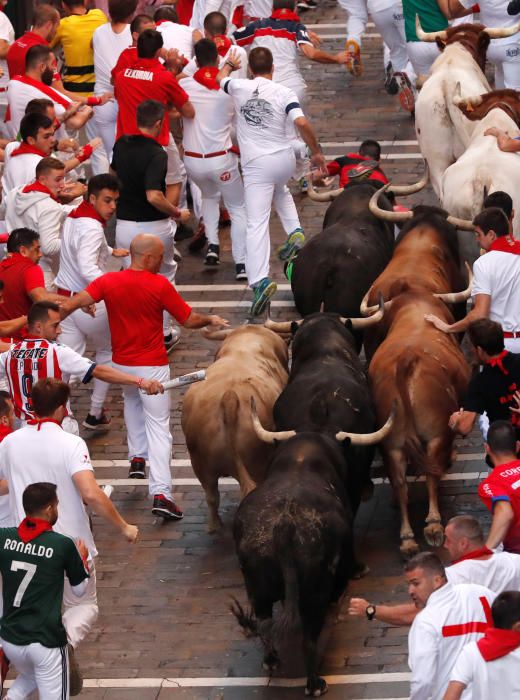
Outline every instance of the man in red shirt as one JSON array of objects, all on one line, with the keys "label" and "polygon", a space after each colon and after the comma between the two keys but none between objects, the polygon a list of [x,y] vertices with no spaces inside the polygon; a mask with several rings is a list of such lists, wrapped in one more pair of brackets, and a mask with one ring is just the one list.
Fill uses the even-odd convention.
[{"label": "man in red shirt", "polygon": [[[86,289],[69,299],[62,301],[62,313],[66,315],[81,307],[87,307],[96,302],[105,301],[111,334],[113,365],[125,372],[164,383],[170,376],[168,358],[163,339],[163,312],[168,311],[183,327],[200,328],[207,325],[216,326],[228,325],[227,321],[215,315],[200,314],[192,310],[166,278],[159,274],[165,247],[159,237],[148,234],[139,234],[133,240],[130,247],[131,267],[123,271],[106,273],[92,282]],[[124,410],[130,461],[130,478],[145,478],[145,459],[149,457],[149,489],[153,499],[152,513],[169,520],[180,519],[184,515],[172,499],[172,488],[170,466],[172,443],[170,428],[170,405],[168,392],[152,397],[146,396],[136,387],[123,387]]]},{"label": "man in red shirt", "polygon": [[[365,162],[380,161],[381,153],[381,148],[379,142],[372,140],[366,140],[361,143],[358,153],[349,153],[326,164],[329,175],[339,175],[339,187],[345,187],[350,181],[349,171]],[[376,167],[369,176],[368,179],[381,182],[381,186],[388,183],[388,179],[380,167]]]},{"label": "man in red shirt", "polygon": [[[3,286],[3,301],[0,305],[0,332],[3,337],[11,337],[17,340],[23,339],[24,335],[23,329],[26,323],[26,316],[34,301],[58,301],[62,298],[45,290],[43,271],[37,262],[42,258],[39,236],[35,231],[25,228],[20,228],[12,231],[7,242],[7,251],[9,255],[0,263],[0,282]],[[10,329],[2,323],[10,320],[14,326]]]},{"label": "man in red shirt", "polygon": [[11,45],[6,57],[10,77],[17,75],[23,75],[25,72],[25,62],[27,51],[33,46],[41,44],[48,47],[56,32],[60,22],[60,16],[58,10],[50,5],[44,4],[35,6],[32,29],[26,32]]},{"label": "man in red shirt", "polygon": [[480,497],[493,515],[491,527],[486,544],[490,549],[494,549],[502,543],[506,551],[520,554],[520,461],[517,457],[519,445],[516,439],[515,429],[510,422],[501,420],[492,423],[488,430],[485,448],[494,466],[493,472],[480,484],[478,491]]}]

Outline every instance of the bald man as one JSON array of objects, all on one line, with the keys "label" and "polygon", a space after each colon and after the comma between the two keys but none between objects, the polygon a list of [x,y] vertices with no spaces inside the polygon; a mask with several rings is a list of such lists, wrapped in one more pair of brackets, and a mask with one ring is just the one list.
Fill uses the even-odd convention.
[{"label": "bald man", "polygon": [[[227,320],[215,315],[200,314],[192,310],[166,278],[159,274],[164,254],[164,245],[159,237],[149,234],[139,234],[130,242],[131,264],[126,270],[104,274],[75,296],[62,302],[62,312],[64,316],[81,307],[89,307],[100,300],[105,300],[112,339],[113,365],[139,377],[158,379],[162,384],[170,378],[168,358],[163,339],[162,316],[165,310],[186,328],[200,328],[207,325],[217,327],[229,325]],[[138,389],[128,391],[123,389],[124,409],[130,464],[129,478],[145,478],[146,459],[149,459],[149,490],[153,500],[152,513],[168,520],[178,520],[184,515],[173,500],[170,464],[172,448],[172,437],[169,426],[170,404],[168,393],[148,397]]]}]

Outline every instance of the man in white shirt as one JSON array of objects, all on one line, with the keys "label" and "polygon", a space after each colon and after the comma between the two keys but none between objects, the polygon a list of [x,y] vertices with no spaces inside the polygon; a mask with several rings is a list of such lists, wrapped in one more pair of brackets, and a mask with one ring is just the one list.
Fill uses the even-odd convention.
[{"label": "man in white shirt", "polygon": [[450,682],[443,700],[460,700],[467,688],[472,700],[489,700],[496,697],[512,700],[520,696],[520,591],[510,590],[499,595],[495,600],[491,609],[494,627],[490,627],[479,641],[466,645],[460,654],[450,675]]},{"label": "man in white shirt", "polygon": [[207,15],[213,12],[221,12],[226,18],[226,22],[230,25],[235,7],[240,3],[235,0],[195,0],[193,7],[192,16],[190,22],[190,27],[201,32],[203,31],[204,21]]},{"label": "man in white shirt", "polygon": [[70,643],[74,649],[86,637],[98,615],[94,561],[97,551],[89,521],[86,505],[122,534],[128,542],[135,543],[139,528],[126,522],[109,499],[96,483],[87,446],[82,438],[64,431],[61,427],[61,422],[66,415],[70,392],[68,385],[54,378],[48,378],[37,382],[32,388],[32,399],[36,418],[32,423],[8,436],[0,445],[0,482],[2,494],[8,492],[12,526],[17,526],[25,517],[21,495],[29,484],[41,481],[56,484],[60,506],[58,519],[54,527],[55,531],[75,539],[81,539],[86,545],[92,565],[85,595],[80,598],[74,595],[69,583],[65,582],[63,601],[63,622]]},{"label": "man in white shirt", "polygon": [[177,13],[174,7],[163,6],[158,8],[154,14],[154,21],[157,29],[163,38],[163,48],[167,51],[173,49],[177,50],[188,62],[193,57],[194,45],[202,36],[200,31],[179,23]]},{"label": "man in white shirt", "polygon": [[305,240],[296,208],[286,183],[294,173],[296,162],[294,150],[287,138],[287,124],[292,122],[310,150],[312,163],[317,167],[324,170],[326,164],[312,127],[302,110],[295,93],[283,85],[273,82],[273,57],[269,49],[259,47],[251,50],[249,57],[249,66],[253,80],[231,79],[228,75],[239,66],[238,58],[232,53],[217,77],[223,90],[232,97],[237,115],[237,134],[244,180],[247,223],[246,254],[246,269],[249,285],[253,288],[254,298],[250,313],[255,316],[261,314],[270,298],[276,293],[277,285],[269,279],[269,261],[270,249],[269,222],[273,200],[277,212],[288,238],[277,252],[281,260],[290,260],[303,244]]},{"label": "man in white shirt", "polygon": [[[123,51],[132,44],[132,37],[130,29],[130,23],[137,6],[137,0],[110,0],[109,4],[110,22],[103,24],[94,31],[92,39],[95,78],[94,95],[100,96],[108,92],[113,92],[112,79],[111,73]],[[118,108],[117,101],[113,99],[96,108],[94,116],[94,121],[97,133],[102,139],[105,151],[110,162],[115,139]]]},{"label": "man in white shirt", "polygon": [[244,188],[238,166],[238,157],[232,150],[231,131],[234,114],[233,100],[220,89],[215,77],[219,71],[217,45],[209,39],[201,39],[195,46],[196,61],[199,67],[195,74],[180,81],[180,85],[188,94],[195,109],[195,118],[183,120],[183,137],[184,159],[187,174],[202,191],[202,214],[209,243],[205,265],[217,265],[220,261],[220,250],[218,233],[220,196],[231,217],[231,242],[237,280],[246,279],[245,268],[246,246],[246,219],[244,199]]},{"label": "man in white shirt", "polygon": [[15,41],[15,34],[14,29],[9,19],[3,10],[8,0],[0,0],[0,69],[2,72],[0,79],[0,105],[7,105],[6,93],[6,89],[9,79],[9,73],[6,58],[10,45]]},{"label": "man in white shirt", "polygon": [[447,333],[458,333],[466,331],[472,321],[488,317],[501,325],[504,332],[504,347],[512,353],[520,353],[520,296],[518,292],[520,285],[520,242],[515,240],[510,233],[509,221],[503,211],[496,207],[484,209],[473,221],[477,243],[487,252],[477,259],[473,266],[473,284],[472,288],[473,308],[463,319],[449,325],[431,314],[425,317],[439,329]]},{"label": "man in white shirt", "polygon": [[[60,255],[60,264],[56,279],[57,293],[68,298],[80,291],[97,278],[107,272],[110,256],[119,258],[128,256],[129,250],[111,248],[107,243],[105,236],[105,226],[115,212],[120,189],[117,178],[109,174],[92,176],[88,184],[87,200],[69,214],[64,223]],[[86,351],[87,340],[94,346],[96,365],[110,365],[112,357],[111,339],[106,310],[104,302],[100,302],[96,305],[94,317],[79,310],[62,320],[60,341],[81,355]],[[108,383],[94,378],[90,410],[82,426],[93,430],[106,428],[110,423],[110,418],[104,413],[104,405],[108,389]]]}]

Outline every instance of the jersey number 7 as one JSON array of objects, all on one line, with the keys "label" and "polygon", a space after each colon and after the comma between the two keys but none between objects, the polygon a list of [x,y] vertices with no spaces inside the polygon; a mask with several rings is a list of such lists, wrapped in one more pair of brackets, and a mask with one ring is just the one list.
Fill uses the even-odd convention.
[{"label": "jersey number 7", "polygon": [[18,571],[23,570],[26,572],[21,581],[13,601],[13,606],[19,608],[21,605],[22,599],[30,583],[36,572],[37,566],[31,563],[18,561],[12,561],[11,566],[11,571]]}]

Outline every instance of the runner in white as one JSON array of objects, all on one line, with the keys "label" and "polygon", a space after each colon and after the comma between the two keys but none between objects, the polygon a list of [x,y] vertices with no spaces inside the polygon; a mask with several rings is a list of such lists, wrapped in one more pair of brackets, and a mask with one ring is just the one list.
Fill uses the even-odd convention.
[{"label": "runner in white", "polygon": [[233,98],[237,115],[237,134],[244,180],[247,223],[246,256],[246,269],[249,285],[253,288],[254,296],[251,312],[255,316],[261,313],[278,287],[269,278],[269,260],[270,250],[269,221],[273,202],[288,238],[278,251],[281,260],[289,260],[303,244],[305,240],[295,205],[286,183],[294,173],[296,162],[293,147],[287,137],[287,123],[293,122],[310,150],[313,164],[319,168],[325,168],[326,164],[310,122],[305,117],[295,93],[283,85],[273,82],[273,57],[269,49],[259,47],[252,50],[249,55],[249,66],[253,80],[230,79],[229,74],[239,66],[237,57],[232,53],[217,77],[223,90]]},{"label": "runner in white", "polygon": [[209,243],[205,265],[217,265],[220,261],[220,250],[218,232],[220,196],[231,217],[232,256],[235,262],[236,280],[246,279],[245,267],[246,247],[246,219],[244,199],[244,188],[238,166],[238,156],[232,150],[231,132],[234,113],[233,101],[225,92],[221,91],[215,78],[219,70],[217,47],[210,39],[201,39],[195,46],[196,59],[199,67],[195,74],[180,81],[181,86],[188,94],[195,109],[195,118],[183,120],[183,142],[185,167],[189,176],[202,191],[202,214]]},{"label": "runner in white", "polygon": [[201,32],[197,30],[179,23],[177,13],[173,7],[163,6],[156,10],[154,14],[154,20],[157,30],[162,35],[164,44],[163,45],[166,51],[173,49],[177,50],[186,60],[190,60],[193,56],[194,44],[202,37]]},{"label": "runner in white", "polygon": [[15,33],[11,22],[3,10],[8,0],[0,0],[0,69],[3,73],[0,77],[0,105],[7,105],[6,90],[9,79],[9,73],[6,58],[10,45],[15,41]]},{"label": "runner in white", "polygon": [[339,4],[348,14],[346,29],[347,34],[346,49],[349,53],[349,61],[347,65],[348,69],[354,76],[360,76],[362,73],[361,51],[362,39],[368,21],[367,0],[338,0]]},{"label": "runner in white", "polygon": [[189,26],[202,33],[203,32],[205,16],[213,12],[221,12],[226,18],[228,25],[230,25],[234,10],[239,3],[237,0],[195,0],[193,7],[193,11]]}]

